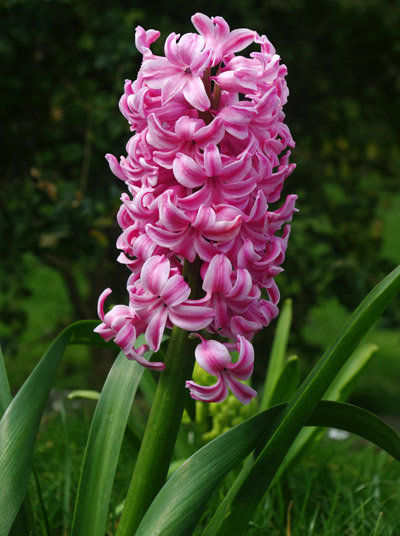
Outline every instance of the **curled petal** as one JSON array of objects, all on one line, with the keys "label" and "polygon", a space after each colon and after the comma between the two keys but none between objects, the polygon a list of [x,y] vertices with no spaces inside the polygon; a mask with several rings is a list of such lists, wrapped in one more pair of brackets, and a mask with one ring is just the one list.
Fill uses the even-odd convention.
[{"label": "curled petal", "polygon": [[226,399],[228,393],[228,389],[225,381],[220,374],[218,380],[216,384],[212,386],[203,386],[199,385],[192,381],[186,381],[185,385],[190,391],[190,395],[193,399],[208,402],[221,402]]},{"label": "curled petal", "polygon": [[112,292],[111,288],[106,288],[101,294],[98,300],[97,312],[100,319],[104,322],[105,315],[104,312],[104,304],[106,299]]},{"label": "curled petal", "polygon": [[190,223],[190,219],[174,204],[171,198],[172,194],[170,190],[161,196],[161,198],[159,206],[160,218],[161,223],[168,229],[172,231],[178,231],[182,229],[187,227]]},{"label": "curled petal", "polygon": [[[165,364],[161,362],[152,362],[143,357],[141,350],[141,349],[136,350],[132,349],[126,356],[129,360],[135,360],[141,365],[151,370],[157,370],[159,371],[164,369],[165,368]],[[144,347],[147,348],[149,347]]]},{"label": "curled petal", "polygon": [[126,181],[128,178],[124,171],[118,162],[115,156],[108,154],[107,153],[105,157],[108,162],[110,167],[110,169],[115,176],[121,180]]},{"label": "curled petal", "polygon": [[247,380],[251,375],[253,371],[254,361],[254,349],[251,343],[243,336],[240,335],[237,337],[238,341],[239,358],[237,362],[232,364],[228,365],[228,367],[234,376],[241,380]]},{"label": "curled petal", "polygon": [[257,392],[249,386],[242,383],[230,374],[228,373],[225,375],[227,383],[231,391],[238,400],[243,404],[249,404],[252,400],[257,394]]},{"label": "curled petal", "polygon": [[135,30],[135,43],[137,50],[143,54],[147,53],[150,46],[159,36],[161,32],[152,29],[145,31],[141,26],[137,26]]},{"label": "curled petal", "polygon": [[193,138],[199,145],[203,145],[207,142],[211,142],[217,145],[217,144],[221,142],[224,136],[225,132],[224,125],[222,119],[216,116],[215,118],[210,124],[205,126],[201,128],[194,134]]},{"label": "curled petal", "polygon": [[238,269],[236,273],[236,279],[235,283],[232,288],[227,297],[233,299],[237,300],[246,299],[249,295],[252,289],[253,284],[251,276],[247,269]]},{"label": "curled petal", "polygon": [[188,188],[195,188],[204,184],[206,178],[206,174],[200,167],[192,158],[185,155],[181,153],[177,153],[176,157],[173,163],[173,171],[176,179],[179,183]]}]

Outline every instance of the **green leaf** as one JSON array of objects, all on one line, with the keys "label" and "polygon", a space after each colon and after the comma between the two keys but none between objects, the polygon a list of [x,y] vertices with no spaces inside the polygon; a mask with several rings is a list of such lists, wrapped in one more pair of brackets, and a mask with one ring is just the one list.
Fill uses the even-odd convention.
[{"label": "green leaf", "polygon": [[[244,422],[210,442],[180,466],[163,487],[149,508],[138,529],[136,536],[183,536],[191,534],[202,513],[205,503],[224,477],[237,463],[251,452],[269,429],[276,418],[282,415],[287,405],[281,404],[265,411]],[[372,414],[360,408],[346,404],[328,401],[321,401],[308,420],[307,425],[318,426],[332,426],[356,433],[373,442],[400,461],[400,436],[384,422]],[[211,536],[215,532],[207,529],[203,536]]]},{"label": "green leaf", "polygon": [[300,365],[298,356],[293,356],[289,357],[279,378],[275,385],[270,401],[270,405],[273,406],[283,402],[287,402],[294,394],[300,382]]},{"label": "green leaf", "polygon": [[[335,401],[345,401],[351,393],[360,376],[378,348],[376,344],[367,343],[357,348],[340,372],[325,395],[324,399]],[[319,440],[324,432],[317,428],[308,428],[300,431],[283,462],[278,472],[278,477],[285,471],[290,470],[300,459],[308,447],[314,442]]]},{"label": "green leaf", "polygon": [[286,356],[286,351],[290,330],[292,318],[292,299],[287,299],[284,304],[279,316],[274,338],[267,370],[266,378],[263,390],[262,400],[260,406],[260,412],[271,406],[271,401],[275,387],[282,373]]},{"label": "green leaf", "polygon": [[290,401],[283,416],[277,419],[273,427],[273,432],[266,437],[266,446],[256,460],[236,495],[232,501],[218,529],[215,533],[219,536],[227,534],[231,536],[240,536],[247,525],[257,505],[264,495],[278,470],[289,448],[315,408],[365,334],[400,290],[400,265],[371,291],[352,315],[339,334],[303,383],[300,388]]},{"label": "green leaf", "polygon": [[76,536],[105,536],[109,504],[112,487],[122,442],[130,413],[133,400],[144,370],[138,363],[127,360],[125,356],[121,351],[107,378],[98,402],[92,422],[85,452],[75,508],[71,535]]},{"label": "green leaf", "polygon": [[364,370],[378,349],[378,345],[371,343],[367,343],[362,345],[354,351],[347,363],[345,364],[324,396],[324,399],[336,401],[345,401],[350,395]]},{"label": "green leaf", "polygon": [[0,346],[0,418],[1,418],[11,402],[12,399],[10,389],[3,356],[2,351]]},{"label": "green leaf", "polygon": [[8,407],[0,422],[0,473],[1,477],[0,496],[0,536],[7,536],[27,491],[30,478],[33,447],[39,425],[54,379],[56,371],[68,344],[81,344],[102,345],[102,340],[98,334],[93,333],[93,329],[99,322],[90,320],[75,323],[65,329],[55,340],[23,385]]},{"label": "green leaf", "polygon": [[[10,536],[18,536],[22,534],[32,534],[32,536],[36,536],[37,532],[29,491],[28,490],[24,498],[10,530]],[[2,417],[12,400],[10,389],[3,356],[1,346],[0,349],[0,418]]]},{"label": "green leaf", "polygon": [[151,371],[147,369],[146,371],[145,369],[140,382],[139,388],[144,398],[149,406],[151,406],[153,402],[156,390],[157,384],[155,380]]}]

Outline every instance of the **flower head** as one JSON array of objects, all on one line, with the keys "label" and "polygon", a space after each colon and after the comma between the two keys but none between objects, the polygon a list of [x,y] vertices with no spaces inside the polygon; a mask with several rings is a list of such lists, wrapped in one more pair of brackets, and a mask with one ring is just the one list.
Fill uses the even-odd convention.
[{"label": "flower head", "polygon": [[[116,243],[121,252],[118,260],[132,270],[127,285],[129,305],[117,305],[105,314],[104,303],[111,290],[104,291],[99,300],[99,315],[102,321],[96,331],[107,340],[113,339],[129,357],[150,368],[163,369],[163,362],[148,362],[143,355],[147,349],[158,351],[165,329],[176,325],[200,338],[195,354],[198,364],[218,379],[215,385],[206,387],[187,381],[192,398],[209,401],[223,401],[230,389],[241,402],[248,403],[257,393],[243,381],[249,378],[253,369],[254,355],[251,339],[278,314],[279,291],[274,279],[282,268],[297,196],[289,194],[276,210],[269,210],[269,204],[279,202],[284,182],[296,166],[288,161],[294,143],[284,119],[283,107],[287,100],[286,69],[267,38],[247,29],[231,30],[224,19],[197,13],[191,19],[198,33],[170,34],[165,41],[164,56],[155,55],[150,48],[160,35],[156,30],[136,29],[136,46],[144,58],[136,80],[127,80],[120,102],[121,111],[130,124],[133,134],[127,145],[127,155],[118,160],[110,154],[106,155],[112,172],[126,187],[117,219],[122,231]],[[191,288],[183,276],[183,263],[196,261],[201,262],[202,297],[191,298]],[[199,335],[201,329],[227,339],[224,343]],[[260,49],[247,56],[237,54],[251,44]],[[143,334],[147,343],[138,347],[137,337]],[[238,351],[239,359],[232,362],[231,353]]]}]

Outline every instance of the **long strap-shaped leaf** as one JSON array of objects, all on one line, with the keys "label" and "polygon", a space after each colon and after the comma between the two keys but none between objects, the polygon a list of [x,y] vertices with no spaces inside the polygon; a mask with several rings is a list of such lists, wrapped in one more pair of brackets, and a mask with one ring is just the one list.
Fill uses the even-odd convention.
[{"label": "long strap-shaped leaf", "polygon": [[75,507],[72,531],[72,536],[105,536],[107,519],[110,497],[121,446],[134,397],[144,370],[142,366],[127,360],[124,354],[120,353],[111,370],[104,385],[92,422],[85,453]]},{"label": "long strap-shaped leaf", "polygon": [[278,319],[274,338],[265,379],[265,383],[262,392],[262,397],[259,410],[262,411],[273,405],[272,398],[277,384],[285,366],[286,350],[289,337],[292,319],[292,299],[287,299],[284,303]]},{"label": "long strap-shaped leaf", "polygon": [[279,468],[286,454],[296,437],[339,372],[365,334],[400,290],[400,265],[374,288],[351,316],[335,340],[322,357],[290,401],[283,416],[278,419],[266,437],[266,446],[258,457],[231,503],[215,533],[216,536],[241,536],[253,514],[255,509],[268,488]]},{"label": "long strap-shaped leaf", "polygon": [[67,344],[80,344],[103,345],[102,340],[98,335],[93,333],[93,328],[99,323],[96,321],[82,321],[71,325],[62,332],[53,343],[19,391],[5,412],[0,422],[0,536],[7,536],[28,488],[31,468],[33,447],[39,425],[53,382],[56,371],[66,348]]},{"label": "long strap-shaped leaf", "polygon": [[[164,486],[153,502],[139,526],[136,536],[189,536],[202,513],[204,504],[224,477],[237,463],[251,452],[277,417],[283,414],[288,404],[281,404],[259,414],[220,436],[199,450],[178,469]],[[385,450],[400,461],[400,436],[389,426],[376,416],[360,408],[348,404],[328,401],[321,401],[308,420],[306,425],[315,426],[329,426],[343,429],[362,436]]]},{"label": "long strap-shaped leaf", "polygon": [[[10,536],[19,536],[22,534],[30,534],[33,536],[37,536],[37,531],[31,503],[28,491],[25,497],[14,521],[12,528],[10,532]],[[0,348],[0,420],[11,402],[12,399],[2,352],[1,347]]]}]

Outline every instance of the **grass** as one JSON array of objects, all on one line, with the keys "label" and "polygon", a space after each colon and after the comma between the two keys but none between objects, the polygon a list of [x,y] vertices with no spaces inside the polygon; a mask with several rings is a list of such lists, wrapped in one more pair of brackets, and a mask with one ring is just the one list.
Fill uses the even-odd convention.
[{"label": "grass", "polygon": [[[339,441],[326,437],[308,452],[301,463],[289,474],[273,486],[258,508],[245,536],[388,536],[400,534],[400,520],[398,514],[398,491],[400,484],[400,465],[388,455],[354,437]],[[50,535],[69,535],[71,512],[77,488],[86,439],[95,405],[93,401],[69,400],[61,393],[53,393],[51,404],[42,421],[34,456],[34,463],[47,513]],[[111,503],[107,536],[114,534],[120,505],[128,487],[133,466],[134,457],[129,443],[124,441]],[[222,497],[223,487],[216,492],[207,507],[202,524],[206,523]],[[40,512],[39,496],[33,482],[32,491],[35,512]],[[39,535],[47,536],[44,518],[38,515]],[[201,536],[200,527],[195,534]]]}]

